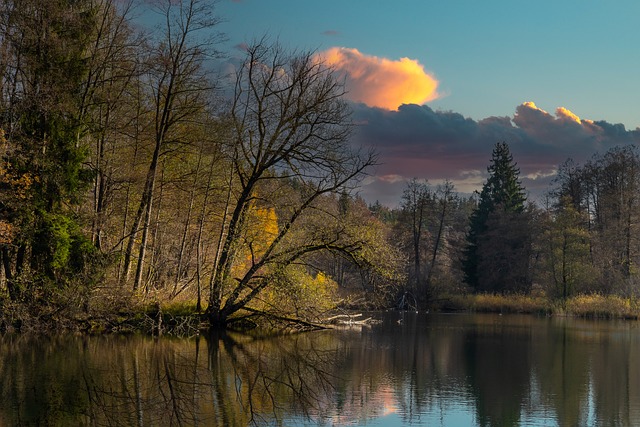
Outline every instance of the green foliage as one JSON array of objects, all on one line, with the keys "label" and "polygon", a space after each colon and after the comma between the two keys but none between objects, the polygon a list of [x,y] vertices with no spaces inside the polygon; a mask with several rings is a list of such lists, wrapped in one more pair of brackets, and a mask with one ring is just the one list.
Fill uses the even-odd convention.
[{"label": "green foliage", "polygon": [[71,230],[72,224],[69,218],[63,215],[57,214],[50,214],[41,212],[42,222],[36,233],[33,248],[37,256],[44,256],[39,264],[44,265],[45,269],[58,270],[63,268],[67,265],[71,251]]},{"label": "green foliage", "polygon": [[[170,302],[162,303],[161,308],[162,312],[174,316],[191,316],[197,314],[196,305],[195,301],[174,301]],[[157,308],[154,309],[157,311]]]},{"label": "green foliage", "polygon": [[85,272],[85,270],[97,256],[97,251],[88,239],[84,237],[78,224],[68,215],[43,212],[38,212],[39,222],[36,228],[32,245],[33,257],[32,263],[36,272],[40,270],[50,279],[55,279],[60,283],[66,277],[71,278],[75,275]]},{"label": "green foliage", "polygon": [[[395,301],[399,288],[406,283],[405,267],[406,261],[398,246],[396,233],[375,214],[367,206],[360,197],[327,197],[322,203],[325,210],[335,212],[335,220],[333,230],[345,250],[341,250],[337,247],[314,255],[309,263],[324,272],[340,286],[341,295],[365,295],[366,302],[382,301],[381,307],[387,307]],[[327,218],[318,218],[317,227],[329,231]]]}]

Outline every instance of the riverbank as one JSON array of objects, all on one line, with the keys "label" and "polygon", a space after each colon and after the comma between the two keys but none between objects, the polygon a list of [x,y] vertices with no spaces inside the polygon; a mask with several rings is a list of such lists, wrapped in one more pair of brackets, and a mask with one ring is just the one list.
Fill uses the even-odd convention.
[{"label": "riverbank", "polygon": [[640,298],[625,298],[613,295],[602,295],[598,294],[582,295],[571,297],[564,301],[553,300],[545,296],[537,295],[507,295],[485,294],[468,294],[466,295],[453,295],[445,296],[437,301],[434,309],[442,311],[460,311],[498,313],[524,313],[542,315],[573,316],[588,318],[621,319],[640,319]]},{"label": "riverbank", "polygon": [[[100,311],[84,312],[51,306],[44,306],[38,309],[20,304],[8,304],[4,302],[0,316],[0,332],[30,332],[43,333],[67,331],[84,334],[119,334],[140,333],[152,335],[194,336],[208,329],[205,317],[196,310],[196,304],[188,301],[172,301],[131,304],[114,311]],[[640,316],[640,298],[623,298],[619,296],[594,294],[573,296],[565,301],[554,300],[542,295],[458,294],[460,295],[444,295],[432,302],[428,309],[437,312],[511,313],[554,316],[570,316],[586,318],[639,320]],[[301,325],[322,326],[322,319],[313,324],[301,321],[294,327],[290,327],[296,319],[271,317],[269,324],[273,327],[275,320],[279,321],[283,330],[300,331]],[[238,325],[243,329],[262,329],[261,323],[246,320]],[[334,311],[341,315],[360,310],[370,311],[371,307],[357,307],[351,306],[347,309]]]}]

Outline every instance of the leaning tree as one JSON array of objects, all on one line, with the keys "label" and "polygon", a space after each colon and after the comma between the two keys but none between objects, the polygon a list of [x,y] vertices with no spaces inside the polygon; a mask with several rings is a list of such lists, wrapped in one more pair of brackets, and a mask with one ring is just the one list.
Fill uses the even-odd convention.
[{"label": "leaning tree", "polygon": [[[321,57],[311,52],[289,52],[280,45],[263,39],[247,48],[245,61],[237,70],[231,112],[233,135],[227,154],[230,162],[229,191],[220,234],[221,242],[212,273],[207,317],[213,326],[224,326],[242,310],[249,310],[274,283],[283,283],[282,277],[290,266],[303,264],[310,255],[325,250],[338,251],[356,258],[364,242],[340,225],[338,218],[323,202],[327,195],[348,190],[363,176],[367,167],[375,163],[375,154],[354,149],[349,140],[352,129],[349,108],[343,98],[344,88],[334,71],[324,63]],[[248,227],[256,227],[255,217],[268,219],[256,225],[265,228],[259,243],[248,237]]]}]

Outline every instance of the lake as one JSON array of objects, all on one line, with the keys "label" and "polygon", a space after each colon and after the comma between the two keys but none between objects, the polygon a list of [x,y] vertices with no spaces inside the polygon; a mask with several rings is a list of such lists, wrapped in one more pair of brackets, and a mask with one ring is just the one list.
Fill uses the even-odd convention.
[{"label": "lake", "polygon": [[640,323],[633,321],[604,321],[512,315],[400,313],[372,313],[382,324],[275,337],[253,337],[234,333],[186,339],[116,336],[93,337],[64,335],[44,338],[26,335],[8,335],[0,338],[0,425],[103,426],[379,426],[613,426],[640,425]]}]

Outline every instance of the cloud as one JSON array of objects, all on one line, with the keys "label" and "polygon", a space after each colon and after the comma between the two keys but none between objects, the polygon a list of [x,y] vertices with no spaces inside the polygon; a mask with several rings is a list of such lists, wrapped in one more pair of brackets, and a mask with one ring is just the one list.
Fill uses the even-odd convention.
[{"label": "cloud", "polygon": [[438,81],[432,75],[425,71],[424,66],[416,60],[405,58],[393,60],[363,54],[356,49],[333,47],[319,54],[326,62],[345,76],[347,98],[354,102],[363,103],[371,107],[377,107],[395,111],[401,104],[422,104],[438,98]]},{"label": "cloud", "polygon": [[323,35],[333,37],[340,35],[340,32],[335,30],[327,30],[320,33]]},{"label": "cloud", "polygon": [[576,123],[580,124],[582,122],[580,118],[572,112],[569,110],[563,107],[558,107],[556,110],[556,115],[559,119],[573,121]]},{"label": "cloud", "polygon": [[243,54],[247,52],[249,48],[248,44],[244,42],[234,45],[233,48],[236,50],[243,53]]},{"label": "cloud", "polygon": [[372,202],[376,200],[393,206],[399,202],[405,183],[412,178],[427,179],[434,184],[450,179],[462,193],[480,189],[487,175],[486,171],[495,142],[506,141],[521,172],[521,179],[533,200],[539,199],[554,177],[559,165],[570,157],[581,164],[597,152],[602,153],[615,146],[640,143],[640,129],[628,130],[623,125],[583,119],[568,109],[560,106],[552,115],[529,101],[516,107],[513,117],[488,117],[481,120],[474,120],[452,111],[434,111],[430,107],[411,104],[403,105],[394,111],[354,104],[354,121],[359,123],[355,137],[356,144],[374,147],[378,151],[381,162],[362,191],[363,197]]}]

